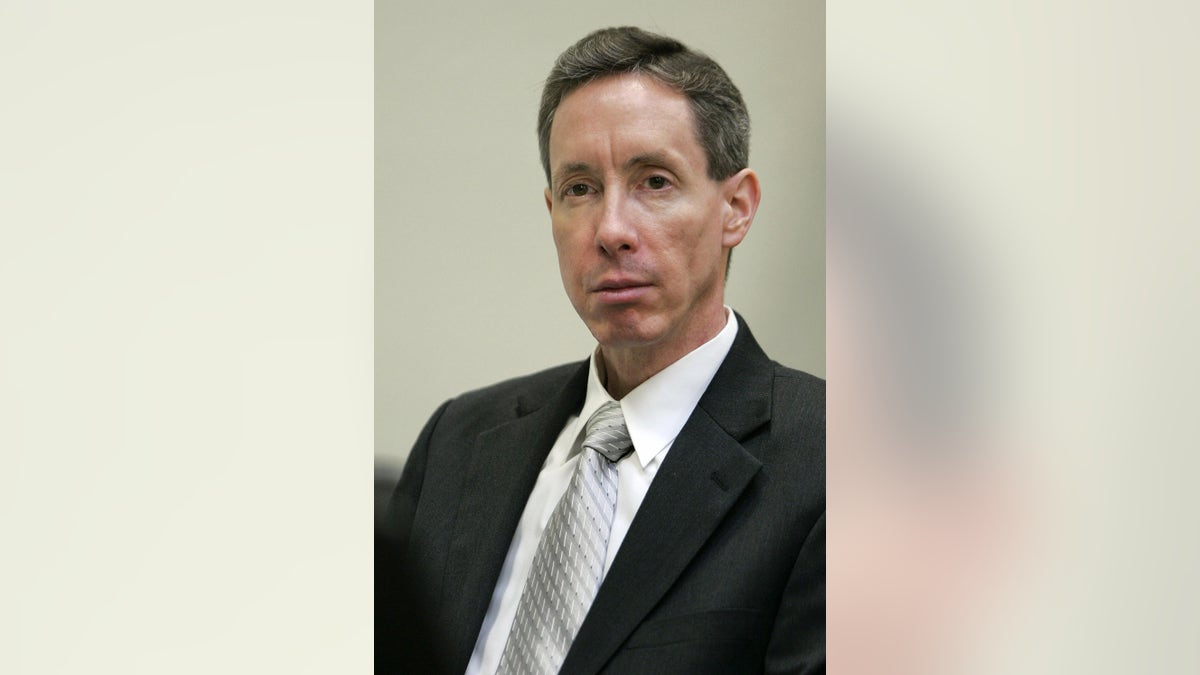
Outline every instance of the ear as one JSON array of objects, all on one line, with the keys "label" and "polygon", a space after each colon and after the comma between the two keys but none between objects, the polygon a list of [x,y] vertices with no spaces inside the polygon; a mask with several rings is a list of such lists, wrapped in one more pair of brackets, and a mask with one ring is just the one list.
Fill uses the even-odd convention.
[{"label": "ear", "polygon": [[553,208],[552,207],[552,194],[548,186],[544,191],[545,202],[548,212],[552,215]]},{"label": "ear", "polygon": [[737,246],[746,236],[758,207],[761,196],[760,185],[756,174],[751,168],[745,168],[725,180],[724,196],[726,217],[722,225],[722,238],[723,247],[730,249]]}]

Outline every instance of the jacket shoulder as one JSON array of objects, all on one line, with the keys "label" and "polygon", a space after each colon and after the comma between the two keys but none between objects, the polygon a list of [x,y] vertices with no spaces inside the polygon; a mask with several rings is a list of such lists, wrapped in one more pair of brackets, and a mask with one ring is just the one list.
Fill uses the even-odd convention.
[{"label": "jacket shoulder", "polygon": [[825,390],[825,380],[812,374],[785,366],[772,360],[777,389],[789,394],[794,395],[814,403],[819,401],[822,409],[824,408]]},{"label": "jacket shoulder", "polygon": [[790,450],[784,454],[790,462],[796,462],[796,476],[808,476],[818,478],[823,493],[826,431],[826,395],[825,380],[811,374],[773,363],[774,371],[772,424],[777,438],[786,439],[785,446]]},{"label": "jacket shoulder", "polygon": [[583,361],[560,365],[534,373],[509,379],[463,393],[450,401],[445,411],[445,417],[465,422],[473,427],[485,428],[508,420],[538,408],[554,400],[581,371],[586,372],[587,362]]},{"label": "jacket shoulder", "polygon": [[772,361],[774,372],[774,391],[777,407],[790,412],[792,416],[803,420],[811,427],[819,427],[823,437],[825,425],[826,383],[824,379],[806,372],[787,367]]},{"label": "jacket shoulder", "polygon": [[586,362],[574,362],[549,368],[538,372],[509,379],[483,387],[468,391],[456,397],[456,401],[466,405],[485,403],[494,403],[498,401],[514,401],[518,399],[546,400],[558,393],[562,388],[579,369],[586,366]]}]

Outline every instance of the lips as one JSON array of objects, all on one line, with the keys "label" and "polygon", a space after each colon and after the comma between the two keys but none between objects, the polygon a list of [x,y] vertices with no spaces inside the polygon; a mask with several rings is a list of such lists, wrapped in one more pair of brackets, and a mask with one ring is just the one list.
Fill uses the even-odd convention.
[{"label": "lips", "polygon": [[593,290],[597,292],[619,290],[637,287],[646,286],[647,284],[643,282],[631,281],[622,281],[620,282],[604,282],[596,286]]},{"label": "lips", "polygon": [[625,303],[637,300],[652,287],[649,283],[641,279],[622,277],[604,278],[589,290],[603,303]]},{"label": "lips", "polygon": [[632,288],[650,286],[648,281],[636,277],[618,276],[609,276],[601,279],[591,287],[590,291],[595,292],[614,291]]}]

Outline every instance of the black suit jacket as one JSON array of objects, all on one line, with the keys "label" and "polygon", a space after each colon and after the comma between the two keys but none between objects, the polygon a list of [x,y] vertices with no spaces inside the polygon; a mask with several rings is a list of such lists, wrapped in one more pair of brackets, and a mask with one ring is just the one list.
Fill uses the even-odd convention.
[{"label": "black suit jacket", "polygon": [[[815,673],[824,671],[825,545],[824,380],[769,361],[743,321],[731,350],[664,460],[563,664],[561,673]],[[512,537],[545,458],[569,416],[579,412],[586,392],[587,361],[500,383],[446,402],[431,417],[410,455],[386,517],[384,543],[378,543],[376,616],[377,672],[464,672],[477,638]]]}]

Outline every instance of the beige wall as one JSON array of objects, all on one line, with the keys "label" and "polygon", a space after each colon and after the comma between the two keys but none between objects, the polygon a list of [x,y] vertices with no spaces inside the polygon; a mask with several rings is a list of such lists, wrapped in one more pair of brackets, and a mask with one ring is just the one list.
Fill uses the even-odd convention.
[{"label": "beige wall", "polygon": [[824,147],[825,75],[824,4],[819,2],[761,2],[735,9],[729,2],[611,2],[588,8],[557,3],[481,4],[468,12],[433,4],[379,2],[376,14],[376,329],[376,455],[394,465],[404,460],[423,423],[439,403],[466,390],[586,356],[595,344],[562,292],[542,194],[544,183],[533,132],[540,85],[558,53],[594,28],[630,24],[671,35],[717,59],[743,92],[752,117],[751,165],[759,172],[765,194],[751,232],[735,254],[727,302],[744,315],[767,352],[782,363],[825,375]]}]

